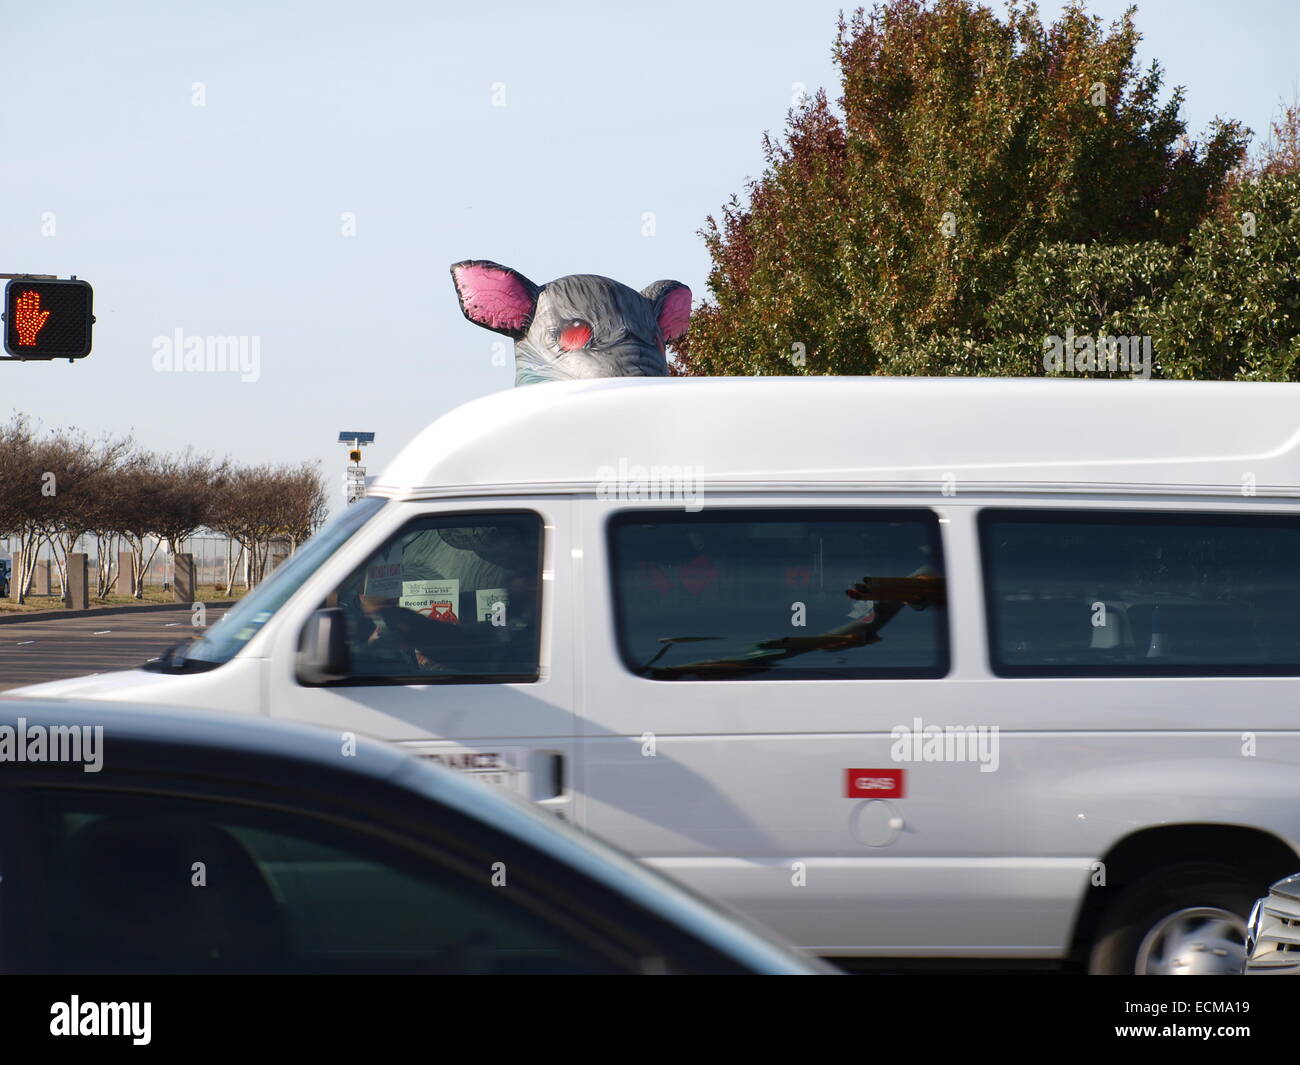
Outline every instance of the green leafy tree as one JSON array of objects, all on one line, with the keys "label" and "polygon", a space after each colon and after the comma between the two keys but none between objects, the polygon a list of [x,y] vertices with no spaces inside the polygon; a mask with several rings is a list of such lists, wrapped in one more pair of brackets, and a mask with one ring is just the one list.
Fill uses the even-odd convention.
[{"label": "green leafy tree", "polygon": [[1191,251],[1151,326],[1162,376],[1177,378],[1292,380],[1300,378],[1300,212],[1300,173],[1269,168],[1235,184],[1225,202],[1226,210],[1206,219],[1191,238]]},{"label": "green leafy tree", "polygon": [[984,340],[956,330],[920,341],[895,362],[907,373],[1031,376],[1044,374],[1045,339],[1064,336],[1068,330],[1079,336],[1150,336],[1156,316],[1180,270],[1182,257],[1176,247],[1153,240],[1126,244],[1049,243],[1020,258],[1012,281],[990,305],[984,317]]},{"label": "green leafy tree", "polygon": [[1042,329],[1078,308],[1094,308],[1089,322],[1148,310],[1169,278],[1173,257],[1219,200],[1243,152],[1247,132],[1234,122],[1216,122],[1202,144],[1187,140],[1179,89],[1160,105],[1161,68],[1137,69],[1133,9],[1108,28],[1076,4],[1046,27],[1033,6],[1009,5],[1004,21],[971,0],[894,0],[841,21],[834,52],[843,87],[837,108],[821,92],[790,114],[783,140],[765,139],[766,168],[743,203],[736,197],[702,231],[713,263],[708,282],[713,298],[696,312],[688,340],[677,346],[677,372],[689,374],[1041,373]]},{"label": "green leafy tree", "polygon": [[1156,377],[1191,379],[1300,380],[1300,204],[1300,107],[1285,107],[1259,157],[1235,172],[1223,197],[1181,247],[1150,241],[1127,244],[1048,244],[1021,258],[1012,284],[991,304],[985,317],[989,340],[956,331],[924,341],[907,352],[913,372],[973,372],[1022,375],[1041,374],[1044,341],[1072,329],[1077,334],[1150,337]]}]

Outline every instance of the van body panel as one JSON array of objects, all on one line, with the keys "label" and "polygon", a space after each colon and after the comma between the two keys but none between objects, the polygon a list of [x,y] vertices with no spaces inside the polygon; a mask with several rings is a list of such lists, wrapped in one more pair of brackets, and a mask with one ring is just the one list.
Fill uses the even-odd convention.
[{"label": "van body panel", "polygon": [[[157,673],[141,669],[122,670],[24,686],[21,690],[22,695],[59,698],[71,697],[155,705],[180,706],[254,714],[268,714],[264,688],[266,661],[253,655],[240,655],[215,670],[181,675]],[[18,688],[4,694],[18,694]]]},{"label": "van body panel", "polygon": [[[797,943],[821,955],[835,957],[1054,959],[1064,955],[1078,897],[1088,880],[1090,863],[1077,859],[968,859],[963,861],[873,858],[802,859],[808,884],[820,886],[816,894],[805,895],[791,885],[790,861],[753,862],[735,858],[679,859],[648,858],[648,863],[704,893],[721,897],[768,926],[795,930]],[[846,898],[857,900],[852,912],[839,907],[826,914],[822,901]],[[956,874],[966,890],[956,908],[947,882]]]},{"label": "van body panel", "polygon": [[[1295,851],[1300,832],[1293,773],[1300,762],[1300,678],[1288,677],[997,678],[989,669],[975,515],[985,505],[1015,505],[1004,496],[971,499],[736,494],[709,500],[711,509],[786,508],[803,516],[820,508],[932,506],[942,522],[953,644],[949,674],[942,679],[790,680],[650,680],[621,666],[609,579],[586,586],[587,643],[602,666],[585,671],[582,752],[587,827],[737,905],[801,943],[829,953],[914,956],[1062,957],[1068,949],[1080,899],[1101,856],[1140,827],[1167,824],[1240,824],[1264,828]],[[998,729],[999,763],[987,773],[975,762],[899,761],[894,731],[934,725]],[[584,559],[590,574],[609,573],[607,521],[635,505],[583,502]],[[848,769],[902,769],[904,797],[872,800],[845,794]],[[1258,757],[1241,754],[1246,731],[1257,735]],[[645,736],[654,738],[654,755],[647,757]]]}]

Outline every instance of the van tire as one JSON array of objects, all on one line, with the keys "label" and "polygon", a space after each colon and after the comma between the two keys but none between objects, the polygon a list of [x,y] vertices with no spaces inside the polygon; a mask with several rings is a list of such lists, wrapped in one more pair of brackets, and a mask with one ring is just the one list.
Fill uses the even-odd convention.
[{"label": "van tire", "polygon": [[[1190,964],[1194,974],[1209,974],[1207,970],[1238,973],[1244,953],[1244,926],[1251,908],[1261,892],[1253,877],[1230,867],[1206,863],[1184,863],[1145,877],[1126,888],[1104,916],[1090,952],[1087,971],[1092,974],[1135,975],[1139,953],[1144,941],[1164,923],[1163,931],[1175,936],[1177,928],[1205,928],[1208,952],[1198,946],[1183,956]],[[1218,910],[1240,921],[1241,943],[1236,953],[1222,920],[1194,913],[1197,909]]]}]

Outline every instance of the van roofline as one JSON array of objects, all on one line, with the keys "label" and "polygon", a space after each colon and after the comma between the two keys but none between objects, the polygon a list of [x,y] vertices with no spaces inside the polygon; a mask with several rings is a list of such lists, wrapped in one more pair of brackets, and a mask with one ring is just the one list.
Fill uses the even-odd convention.
[{"label": "van roofline", "polygon": [[[803,480],[789,481],[736,480],[699,482],[699,495],[805,494],[886,495],[934,495],[955,501],[965,496],[1022,495],[1089,496],[1127,495],[1142,496],[1250,498],[1258,501],[1300,499],[1300,486],[1256,485],[1249,497],[1244,495],[1239,484],[1204,484],[1113,482],[958,481],[958,490],[945,497],[941,490],[941,476],[907,481],[863,481],[841,482]],[[601,485],[596,481],[527,483],[520,482],[467,486],[382,487],[366,494],[399,502],[447,499],[491,499],[505,497],[552,496],[600,497]],[[677,506],[682,500],[682,496],[653,499],[609,497],[611,502],[650,505],[662,502]]]},{"label": "van roofline", "polygon": [[417,435],[376,480],[368,494],[395,499],[531,494],[591,494],[616,486],[618,499],[631,494],[627,480],[666,479],[705,492],[810,491],[871,493],[932,491],[1004,493],[1162,495],[1291,499],[1300,496],[1300,383],[1068,380],[1041,378],[941,378],[838,377],[670,378],[599,379],[531,385],[479,398],[448,412]]}]

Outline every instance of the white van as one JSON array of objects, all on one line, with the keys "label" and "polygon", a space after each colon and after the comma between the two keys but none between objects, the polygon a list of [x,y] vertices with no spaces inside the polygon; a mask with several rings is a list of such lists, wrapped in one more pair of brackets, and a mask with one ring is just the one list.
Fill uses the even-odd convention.
[{"label": "white van", "polygon": [[577,381],[526,387],[477,400],[439,419],[409,445],[362,501],[347,509],[185,653],[140,670],[27,687],[22,692],[245,711],[389,738],[518,792],[826,956],[1068,963],[1097,971],[1214,972],[1240,969],[1245,917],[1254,898],[1297,867],[1300,807],[1300,385],[975,379],[667,379]]}]

